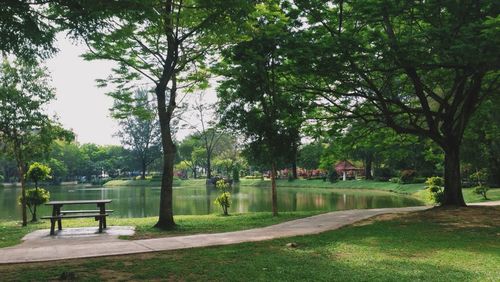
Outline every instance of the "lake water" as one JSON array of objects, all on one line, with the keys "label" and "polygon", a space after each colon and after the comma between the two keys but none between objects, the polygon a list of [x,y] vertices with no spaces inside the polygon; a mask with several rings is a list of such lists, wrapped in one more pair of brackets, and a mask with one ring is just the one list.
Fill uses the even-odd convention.
[{"label": "lake water", "polygon": [[[325,211],[413,206],[424,204],[416,199],[402,195],[386,192],[363,190],[335,190],[304,188],[290,188],[278,187],[278,211]],[[51,200],[75,200],[98,199],[112,199],[112,203],[107,208],[114,210],[113,217],[145,217],[158,215],[159,205],[160,188],[142,187],[107,187],[89,188],[81,186],[71,186],[69,187],[52,187],[48,189],[51,194]],[[215,213],[221,213],[220,208],[213,203],[219,191],[212,187],[174,187],[174,215],[195,215]],[[237,213],[271,211],[271,188],[266,188],[242,186],[243,187],[233,187],[231,213]],[[21,219],[21,209],[16,200],[21,192],[21,188],[0,188],[0,219]],[[39,215],[50,215],[51,211],[49,207],[42,206],[39,210]],[[93,207],[86,205],[82,206],[72,205],[70,209],[88,209]]]}]

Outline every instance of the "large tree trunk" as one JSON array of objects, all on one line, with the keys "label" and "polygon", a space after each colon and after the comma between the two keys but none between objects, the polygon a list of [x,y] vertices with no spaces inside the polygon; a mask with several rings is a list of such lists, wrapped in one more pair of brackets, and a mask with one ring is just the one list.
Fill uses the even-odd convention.
[{"label": "large tree trunk", "polygon": [[365,156],[365,179],[369,180],[373,180],[372,171],[373,155],[370,153]]},{"label": "large tree trunk", "polygon": [[466,206],[463,196],[461,186],[460,164],[459,149],[459,145],[452,142],[448,142],[447,146],[448,147],[444,149],[445,153],[445,165],[444,178],[445,182],[444,193],[444,200],[442,204],[444,206]]},{"label": "large tree trunk", "polygon": [[174,160],[175,162],[175,146],[172,139],[170,127],[170,123],[174,108],[175,108],[175,93],[171,93],[175,90],[175,86],[172,86],[170,97],[169,105],[167,110],[165,95],[166,88],[158,87],[155,90],[158,103],[158,113],[160,124],[163,153],[163,169],[160,198],[159,219],[155,226],[156,227],[162,229],[171,229],[176,226],[173,217],[173,199],[172,195]]},{"label": "large tree trunk", "polygon": [[277,216],[278,214],[277,200],[276,181],[276,165],[273,161],[272,166],[271,176],[272,192],[272,208],[273,216]]},{"label": "large tree trunk", "polygon": [[292,175],[293,179],[297,179],[298,178],[297,169],[297,164],[295,160],[294,160],[292,164]]},{"label": "large tree trunk", "polygon": [[141,180],[145,180],[146,174],[147,166],[145,161],[142,161],[141,168]]},{"label": "large tree trunk", "polygon": [[211,155],[209,154],[207,154],[207,179],[211,179]]}]

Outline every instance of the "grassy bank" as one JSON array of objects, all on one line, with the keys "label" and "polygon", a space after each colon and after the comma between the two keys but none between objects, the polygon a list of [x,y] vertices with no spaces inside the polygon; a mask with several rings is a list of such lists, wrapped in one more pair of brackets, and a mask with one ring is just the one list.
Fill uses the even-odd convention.
[{"label": "grassy bank", "polygon": [[[161,187],[161,180],[112,180],[107,182],[102,186],[107,187],[129,186],[146,187]],[[173,180],[173,187],[181,187],[204,186],[207,181],[205,179],[189,179],[185,180]]]},{"label": "grassy bank", "polygon": [[[283,180],[277,180],[277,187],[296,187],[305,188],[309,187],[314,188],[348,189],[365,189],[391,191],[401,193],[412,194],[420,190],[424,189],[424,184],[405,184],[405,185],[389,182],[384,182],[365,180],[358,180],[340,181],[333,183],[321,180],[310,180],[298,179],[293,181]],[[245,186],[251,186],[266,187],[271,185],[270,180],[242,179],[240,185]]]},{"label": "grassy bank", "polygon": [[[188,215],[174,216],[177,226],[174,230],[162,231],[152,227],[157,221],[157,217],[137,218],[108,218],[108,225],[125,226],[136,226],[136,234],[122,239],[138,239],[173,236],[202,233],[210,233],[234,231],[266,226],[276,224],[282,222],[313,215],[321,212],[309,211],[311,212],[281,212],[278,217],[273,217],[271,213],[265,212],[255,213],[235,214],[228,216],[222,216],[217,214],[203,215]],[[20,243],[23,236],[37,229],[45,229],[50,228],[50,221],[41,221],[37,223],[29,223],[27,227],[22,227],[17,221],[0,221],[0,248],[15,245]],[[73,219],[63,221],[63,227],[96,227],[96,222],[92,219]]]},{"label": "grassy bank", "polygon": [[[464,209],[437,209],[403,215],[385,215],[338,230],[315,235],[235,245],[113,257],[66,261],[58,263],[44,263],[0,266],[0,277],[6,280],[57,280],[63,272],[79,280],[159,280],[234,281],[383,281],[500,281],[500,241],[498,237],[500,230],[500,208],[473,207]],[[296,242],[297,248],[290,248],[285,245],[290,242]]]}]

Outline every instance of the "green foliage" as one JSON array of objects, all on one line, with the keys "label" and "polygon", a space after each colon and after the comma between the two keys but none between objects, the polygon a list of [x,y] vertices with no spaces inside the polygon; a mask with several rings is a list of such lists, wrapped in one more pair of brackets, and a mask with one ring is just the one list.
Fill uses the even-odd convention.
[{"label": "green foliage", "polygon": [[35,187],[37,187],[39,182],[42,181],[46,180],[51,178],[51,168],[48,166],[41,163],[35,162],[30,165],[26,174],[27,178],[34,182],[35,182]]},{"label": "green foliage", "polygon": [[487,182],[488,178],[488,173],[486,169],[481,169],[471,174],[470,177],[471,180],[477,183],[478,186],[482,186]]},{"label": "green foliage", "polygon": [[328,179],[330,183],[333,183],[337,181],[339,176],[338,175],[335,169],[333,169],[329,171],[328,175]]},{"label": "green foliage", "polygon": [[414,179],[416,175],[416,171],[414,170],[409,169],[401,171],[399,180],[401,184],[409,184],[414,182]]},{"label": "green foliage", "polygon": [[[36,188],[34,189],[27,189],[26,192],[25,203],[26,205],[29,209],[32,215],[32,222],[38,221],[37,220],[37,208],[38,206],[43,204],[49,200],[50,196],[50,192],[42,188]],[[20,196],[18,200],[18,202],[22,205],[23,203],[22,196]]]},{"label": "green foliage", "polygon": [[426,180],[425,184],[426,186],[426,190],[428,194],[429,200],[433,202],[433,203],[440,204],[443,202],[444,198],[444,190],[443,192],[444,184],[444,179],[441,177],[431,177]]},{"label": "green foliage", "polygon": [[236,167],[234,167],[232,171],[233,178],[232,180],[236,183],[240,182],[240,172],[238,168]]},{"label": "green foliage", "polygon": [[4,178],[5,179],[3,175],[0,174],[0,183],[4,182]]},{"label": "green foliage", "polygon": [[482,196],[484,200],[487,200],[487,192],[489,191],[489,187],[487,186],[477,186],[473,188],[473,193],[477,194]]},{"label": "green foliage", "polygon": [[394,172],[388,167],[378,167],[380,168],[375,168],[374,173],[374,179],[378,181],[389,181],[394,174]]},{"label": "green foliage", "polygon": [[216,187],[221,193],[216,199],[214,203],[218,205],[223,209],[223,213],[225,216],[229,215],[228,213],[228,209],[231,205],[231,195],[229,191],[230,189],[230,184],[225,182],[224,180],[220,180],[216,182]]}]

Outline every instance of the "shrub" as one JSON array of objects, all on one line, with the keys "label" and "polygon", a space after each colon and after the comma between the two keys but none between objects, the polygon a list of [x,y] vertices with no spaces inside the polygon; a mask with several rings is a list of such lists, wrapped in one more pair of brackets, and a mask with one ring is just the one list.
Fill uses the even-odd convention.
[{"label": "shrub", "polygon": [[37,188],[39,182],[51,178],[50,173],[51,175],[51,168],[43,164],[36,162],[29,166],[28,170],[26,174],[27,178],[31,180],[35,183],[35,188]]},{"label": "shrub", "polygon": [[471,181],[476,182],[477,184],[477,186],[482,186],[487,182],[488,176],[486,169],[481,169],[471,174],[470,177]]},{"label": "shrub", "polygon": [[441,177],[430,177],[425,181],[426,187],[426,191],[428,192],[429,198],[433,203],[440,204],[444,201],[444,194],[443,190],[444,184],[444,179]]},{"label": "shrub", "polygon": [[331,170],[328,174],[328,178],[329,182],[333,183],[337,181],[338,179],[338,175],[336,171],[337,170]]},{"label": "shrub", "polygon": [[3,183],[4,181],[4,176],[2,175],[0,175],[0,183]]},{"label": "shrub", "polygon": [[487,200],[487,193],[489,189],[489,187],[487,186],[477,186],[473,188],[473,193],[483,196],[483,199]]},{"label": "shrub", "polygon": [[400,182],[400,178],[396,177],[392,177],[394,178],[390,178],[389,181],[389,182],[394,183],[399,183]]},{"label": "shrub", "polygon": [[230,184],[225,181],[223,179],[216,182],[216,188],[222,193],[216,198],[214,203],[219,205],[223,210],[224,216],[230,215],[228,213],[228,209],[231,205],[231,195],[229,191],[230,187]]},{"label": "shrub", "polygon": [[[26,205],[29,209],[29,210],[32,215],[32,222],[36,222],[37,220],[37,208],[38,206],[43,204],[48,201],[50,197],[50,193],[46,190],[42,188],[37,188],[33,189],[30,189],[26,190],[26,194],[25,201]],[[20,196],[18,200],[19,204],[23,205],[22,204],[22,196]]]},{"label": "shrub", "polygon": [[399,183],[404,184],[408,184],[413,182],[416,175],[416,171],[414,170],[409,169],[401,171],[400,178],[400,179]]}]

